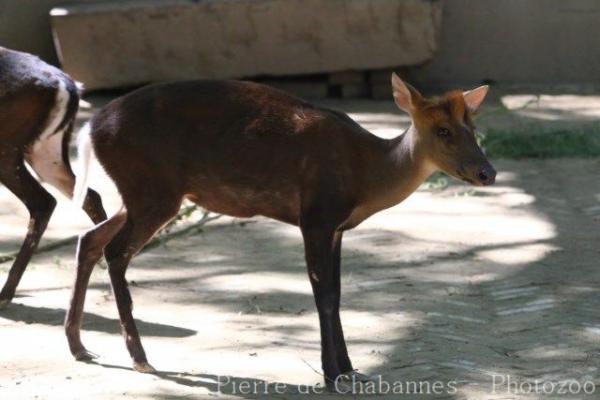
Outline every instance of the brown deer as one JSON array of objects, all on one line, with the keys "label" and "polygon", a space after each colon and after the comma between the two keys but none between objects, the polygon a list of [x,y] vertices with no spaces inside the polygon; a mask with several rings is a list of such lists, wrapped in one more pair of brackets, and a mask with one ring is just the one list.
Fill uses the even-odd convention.
[{"label": "brown deer", "polygon": [[[137,372],[154,372],[147,360],[132,314],[132,302],[125,277],[126,269],[131,259],[160,228],[176,215],[184,198],[208,210],[237,217],[265,216],[300,227],[304,240],[306,261],[320,322],[323,372],[329,386],[341,378],[357,377],[347,351],[339,315],[340,297],[340,259],[342,235],[374,213],[399,203],[412,193],[429,175],[438,170],[475,185],[491,185],[496,173],[476,142],[472,118],[489,89],[485,86],[466,92],[454,91],[434,100],[425,98],[394,74],[392,78],[393,93],[397,106],[412,116],[412,124],[402,135],[390,140],[379,138],[362,128],[345,114],[315,106],[275,89],[256,83],[233,81],[193,81],[153,85],[135,91],[108,104],[92,119],[90,129],[80,138],[80,152],[87,153],[92,146],[98,159],[119,190],[125,209],[81,236],[77,256],[77,277],[65,326],[71,352],[79,361],[91,358],[79,339],[85,293],[91,271],[104,250],[127,347]],[[87,172],[83,170],[78,178],[85,178]]]},{"label": "brown deer", "polygon": [[[79,91],[74,82],[63,72],[32,55],[0,47],[0,181],[25,204],[30,214],[29,225],[25,239],[11,268],[6,282],[0,293],[0,307],[7,305],[13,298],[19,282],[45,230],[56,204],[54,197],[43,188],[39,181],[48,182],[70,198],[73,194],[75,179],[69,163],[68,146],[79,103]],[[100,197],[96,192],[88,189],[83,208],[95,224],[107,218]],[[25,167],[26,162],[37,175],[37,180]]]}]

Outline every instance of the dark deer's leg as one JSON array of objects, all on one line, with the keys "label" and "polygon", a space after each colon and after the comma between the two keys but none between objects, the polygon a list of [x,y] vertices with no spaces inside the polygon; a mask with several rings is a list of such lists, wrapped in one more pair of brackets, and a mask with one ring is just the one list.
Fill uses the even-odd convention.
[{"label": "dark deer's leg", "polygon": [[354,370],[348,354],[339,313],[339,304],[341,296],[341,256],[342,232],[338,232],[334,239],[333,259],[334,265],[334,281],[337,282],[336,288],[337,306],[337,311],[334,320],[335,327],[334,331],[336,335],[335,341],[338,346],[337,351],[337,358],[338,364],[342,373],[348,373]]},{"label": "dark deer's leg", "polygon": [[76,360],[84,361],[94,358],[85,348],[81,342],[80,335],[80,330],[82,321],[86,292],[89,280],[94,267],[102,255],[104,247],[110,242],[125,222],[126,217],[126,213],[118,213],[108,220],[103,222],[81,236],[79,240],[77,251],[77,267],[75,283],[73,289],[70,306],[66,316],[65,327],[65,331],[71,352]]},{"label": "dark deer's leg", "polygon": [[56,201],[27,170],[21,156],[11,160],[0,160],[0,181],[26,205],[30,215],[28,231],[17,256],[11,268],[6,282],[0,294],[0,307],[9,303],[14,296],[18,284],[45,230],[56,205]]},{"label": "dark deer's leg", "polygon": [[100,195],[95,191],[91,189],[88,189],[85,200],[84,199],[83,209],[94,223],[97,224],[105,220],[106,220],[107,216],[105,211],[103,205]]},{"label": "dark deer's leg", "polygon": [[105,250],[105,256],[107,260],[111,282],[117,305],[121,324],[127,348],[134,362],[134,369],[140,372],[154,372],[154,368],[148,363],[132,313],[132,300],[125,277],[127,267],[132,257],[150,240],[157,230],[176,215],[180,205],[180,201],[169,203],[165,199],[161,199],[165,201],[158,207],[148,207],[140,210],[139,202],[135,213],[128,209],[128,219],[122,228],[108,245]]},{"label": "dark deer's leg", "polygon": [[322,355],[322,366],[327,383],[331,385],[339,375],[352,369],[351,363],[348,356],[339,315],[340,295],[340,263],[339,258],[342,234],[333,228],[305,221],[301,227],[305,245],[305,252],[309,277],[311,283],[320,320]]}]

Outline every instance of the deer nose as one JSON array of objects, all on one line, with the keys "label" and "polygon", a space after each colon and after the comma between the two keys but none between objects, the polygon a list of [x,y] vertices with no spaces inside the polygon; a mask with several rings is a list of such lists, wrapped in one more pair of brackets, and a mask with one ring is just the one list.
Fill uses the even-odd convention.
[{"label": "deer nose", "polygon": [[485,166],[480,169],[477,176],[481,184],[486,185],[490,185],[494,183],[495,182],[496,172],[494,168],[490,166]]}]

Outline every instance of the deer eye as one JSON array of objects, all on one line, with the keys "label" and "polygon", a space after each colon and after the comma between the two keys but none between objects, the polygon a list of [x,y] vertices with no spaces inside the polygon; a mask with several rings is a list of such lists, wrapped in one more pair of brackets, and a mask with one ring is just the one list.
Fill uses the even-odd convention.
[{"label": "deer eye", "polygon": [[440,137],[446,138],[450,136],[450,131],[446,128],[439,128],[437,132],[437,135]]}]

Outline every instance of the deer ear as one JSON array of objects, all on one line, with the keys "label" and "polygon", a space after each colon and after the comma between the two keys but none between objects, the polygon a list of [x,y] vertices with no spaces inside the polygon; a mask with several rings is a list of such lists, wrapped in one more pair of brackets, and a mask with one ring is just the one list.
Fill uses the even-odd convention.
[{"label": "deer ear", "polygon": [[489,86],[485,85],[469,91],[463,92],[463,96],[465,103],[467,107],[471,113],[476,113],[478,110],[489,90]]},{"label": "deer ear", "polygon": [[418,91],[410,85],[402,81],[396,73],[392,73],[391,80],[392,87],[393,91],[393,95],[396,105],[402,110],[408,113],[412,113],[418,105],[422,99],[422,97]]}]

